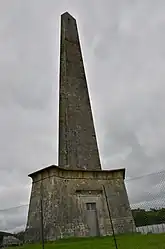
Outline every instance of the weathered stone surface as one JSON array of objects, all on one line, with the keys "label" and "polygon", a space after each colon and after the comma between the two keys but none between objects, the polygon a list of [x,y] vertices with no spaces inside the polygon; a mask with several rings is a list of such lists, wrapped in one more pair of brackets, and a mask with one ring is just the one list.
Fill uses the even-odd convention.
[{"label": "weathered stone surface", "polygon": [[[50,240],[71,236],[90,236],[89,229],[86,219],[86,203],[96,203],[98,224],[99,226],[99,232],[100,236],[103,236],[112,234],[112,230],[107,205],[109,205],[112,219],[114,226],[115,233],[123,233],[132,232],[135,228],[124,184],[124,170],[104,171],[90,171],[68,170],[55,166],[50,166],[50,167],[39,172],[31,175],[33,179],[32,195],[31,196],[28,222],[29,232],[27,228],[27,240],[33,233],[33,237],[40,236],[41,223],[40,206],[40,198],[43,198],[44,233],[45,239]],[[108,204],[107,204],[103,187],[104,184],[108,200]]]},{"label": "weathered stone surface", "polygon": [[72,16],[65,12],[61,17],[61,40],[60,63],[60,89],[59,112],[59,165],[65,167],[77,168],[89,170],[94,169],[101,169],[100,161],[93,120],[87,84],[83,62],[79,39],[76,21]]}]

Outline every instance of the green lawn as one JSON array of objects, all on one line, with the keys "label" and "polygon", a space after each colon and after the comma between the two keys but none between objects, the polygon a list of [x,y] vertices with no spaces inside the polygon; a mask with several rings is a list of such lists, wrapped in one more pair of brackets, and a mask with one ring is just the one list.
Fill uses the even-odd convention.
[{"label": "green lawn", "polygon": [[[119,249],[165,249],[165,234],[160,234],[156,235],[152,234],[146,235],[141,235],[138,234],[134,235],[127,235],[117,236],[118,248]],[[101,237],[103,238],[98,238],[72,239],[60,240],[56,242],[52,243],[49,243],[45,244],[45,249],[115,249],[114,242],[112,238],[110,237]],[[40,245],[26,245],[20,248],[27,249],[38,249],[43,247]]]}]

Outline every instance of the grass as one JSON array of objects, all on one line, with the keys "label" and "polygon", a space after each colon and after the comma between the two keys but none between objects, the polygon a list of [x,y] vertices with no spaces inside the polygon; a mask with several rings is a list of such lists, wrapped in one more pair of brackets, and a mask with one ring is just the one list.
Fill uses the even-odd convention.
[{"label": "grass", "polygon": [[[137,234],[133,235],[125,235],[117,236],[116,238],[118,246],[118,249],[165,249],[165,234],[150,234],[146,235]],[[61,240],[51,243],[49,243],[45,244],[45,249],[115,249],[114,242],[112,238],[113,237],[102,237],[100,238],[77,238]],[[37,249],[42,248],[42,246],[38,244],[39,245],[25,245],[19,248],[26,249]]]}]

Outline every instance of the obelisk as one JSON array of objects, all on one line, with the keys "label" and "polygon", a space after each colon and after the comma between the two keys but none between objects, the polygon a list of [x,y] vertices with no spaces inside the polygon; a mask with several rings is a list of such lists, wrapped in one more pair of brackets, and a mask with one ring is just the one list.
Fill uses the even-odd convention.
[{"label": "obelisk", "polygon": [[59,151],[58,166],[70,169],[99,170],[101,170],[101,166],[97,143],[89,96],[87,84],[83,62],[79,38],[76,20],[67,12],[61,15],[61,37],[60,60],[60,85],[59,89],[60,93],[59,100]]}]

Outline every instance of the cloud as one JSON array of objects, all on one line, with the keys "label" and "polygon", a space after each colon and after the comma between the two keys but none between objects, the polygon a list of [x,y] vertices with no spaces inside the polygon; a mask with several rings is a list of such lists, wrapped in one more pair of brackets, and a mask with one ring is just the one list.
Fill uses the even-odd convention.
[{"label": "cloud", "polygon": [[28,205],[23,205],[25,206],[18,207],[14,207],[10,209],[6,209],[6,210],[0,212],[0,223],[1,231],[14,232],[19,232],[24,230],[26,226],[27,217]]},{"label": "cloud", "polygon": [[[103,168],[109,169],[121,167],[126,167],[126,177],[133,177],[165,169],[164,164],[165,133],[164,102],[165,96],[164,85],[165,73],[164,69],[165,57],[165,33],[164,2],[148,0],[138,1],[118,0],[88,1],[88,9],[84,1],[60,1],[48,0],[24,1],[17,0],[13,1],[4,1],[0,3],[0,83],[0,115],[1,119],[0,126],[0,152],[1,164],[0,171],[1,177],[0,196],[1,200],[0,209],[28,203],[30,192],[30,179],[26,176],[31,172],[48,165],[57,163],[58,96],[59,64],[59,36],[60,14],[67,10],[77,18],[86,71],[90,93],[102,164]],[[142,194],[136,189],[136,195],[130,191],[134,185],[132,181],[129,185],[129,195],[132,202],[143,202],[148,194],[141,189]],[[158,185],[150,178],[147,183],[149,187]],[[153,190],[153,198],[161,198],[159,194]],[[22,224],[17,224],[13,221],[14,226],[18,227]],[[143,181],[140,185],[145,186]]]},{"label": "cloud", "polygon": [[146,209],[155,208],[159,208],[164,207],[165,200],[164,196],[165,192],[164,185],[164,181],[165,171],[161,171],[163,172],[158,172],[155,174],[150,174],[140,177],[131,178],[126,180],[126,186],[128,193],[130,203],[132,208],[142,208]]}]

